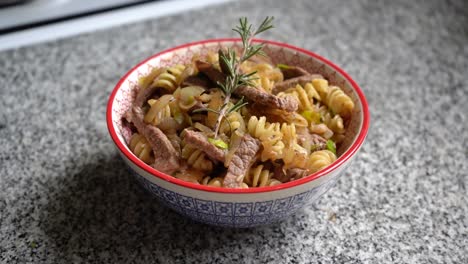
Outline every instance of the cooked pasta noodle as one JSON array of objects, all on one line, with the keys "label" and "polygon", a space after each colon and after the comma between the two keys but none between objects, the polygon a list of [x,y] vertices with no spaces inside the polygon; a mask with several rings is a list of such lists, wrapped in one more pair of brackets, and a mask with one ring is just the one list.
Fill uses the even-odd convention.
[{"label": "cooked pasta noodle", "polygon": [[326,97],[325,103],[334,113],[339,114],[344,116],[348,116],[350,115],[353,108],[354,108],[354,104],[350,97],[343,92],[339,87],[335,86],[330,86],[328,93]]},{"label": "cooked pasta noodle", "polygon": [[136,133],[131,136],[129,147],[131,151],[140,159],[147,164],[151,164],[153,162],[154,158],[152,153],[152,149],[145,137],[139,134],[140,133]]},{"label": "cooked pasta noodle", "polygon": [[186,159],[188,164],[192,166],[193,168],[204,171],[210,171],[213,169],[213,165],[212,161],[207,158],[205,153],[202,150],[198,149],[194,146],[189,144],[185,144],[182,148],[181,153],[182,151],[182,158]]},{"label": "cooked pasta noodle", "polygon": [[332,163],[336,160],[336,155],[332,152],[328,150],[319,150],[321,151],[316,151],[311,154],[308,161],[308,168],[311,172],[315,172],[320,170],[324,168]]},{"label": "cooked pasta noodle", "polygon": [[263,167],[265,166],[261,164],[257,166],[250,169],[249,173],[244,178],[244,183],[248,185],[250,187],[257,187],[272,186],[282,183],[277,180],[272,178],[273,173],[268,170]]},{"label": "cooked pasta noodle", "polygon": [[181,76],[186,66],[180,64],[167,68],[165,72],[161,73],[154,81],[152,85],[152,86],[157,87],[163,88],[171,92],[173,92],[182,81]]}]

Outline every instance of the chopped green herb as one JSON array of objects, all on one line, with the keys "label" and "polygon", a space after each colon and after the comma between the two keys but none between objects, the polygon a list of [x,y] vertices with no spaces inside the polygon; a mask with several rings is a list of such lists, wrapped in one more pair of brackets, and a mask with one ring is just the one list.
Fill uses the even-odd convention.
[{"label": "chopped green herb", "polygon": [[284,64],[277,64],[277,68],[281,69],[284,70],[282,69],[286,70],[292,68],[291,66]]},{"label": "chopped green herb", "polygon": [[334,141],[329,139],[328,141],[327,139],[326,146],[327,144],[327,149],[332,152],[336,155],[336,146]]},{"label": "chopped green herb", "polygon": [[212,144],[221,149],[228,149],[229,147],[229,145],[227,143],[220,139],[208,138],[208,141]]}]

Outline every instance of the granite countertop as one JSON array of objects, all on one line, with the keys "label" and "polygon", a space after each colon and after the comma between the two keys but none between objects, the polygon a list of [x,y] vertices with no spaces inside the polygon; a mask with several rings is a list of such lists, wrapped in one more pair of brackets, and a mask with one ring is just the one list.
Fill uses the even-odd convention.
[{"label": "granite countertop", "polygon": [[[236,2],[42,44],[0,52],[0,263],[259,263],[468,263],[468,200],[467,196],[468,162],[468,5],[466,1],[379,1],[367,0],[351,1],[325,0],[273,1],[264,0]],[[105,122],[106,101],[114,85],[123,74],[140,60],[158,51],[186,42],[216,37],[234,36],[230,29],[241,15],[259,20],[266,15],[276,16],[276,29],[262,36],[269,39],[286,42],[317,52],[340,65],[360,84],[370,104],[371,125],[367,141],[344,177],[319,201],[278,224],[250,229],[221,229],[192,222],[165,208],[142,189],[128,174],[108,134]]]}]

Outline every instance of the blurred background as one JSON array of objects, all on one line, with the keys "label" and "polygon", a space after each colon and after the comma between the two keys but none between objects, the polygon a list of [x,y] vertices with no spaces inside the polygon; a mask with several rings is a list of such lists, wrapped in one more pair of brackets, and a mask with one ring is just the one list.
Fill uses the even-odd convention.
[{"label": "blurred background", "polygon": [[98,1],[92,0],[0,0],[0,50],[8,49],[69,36],[138,21],[170,14],[219,3],[227,2],[230,0],[199,0],[195,1],[179,0],[102,0]]}]

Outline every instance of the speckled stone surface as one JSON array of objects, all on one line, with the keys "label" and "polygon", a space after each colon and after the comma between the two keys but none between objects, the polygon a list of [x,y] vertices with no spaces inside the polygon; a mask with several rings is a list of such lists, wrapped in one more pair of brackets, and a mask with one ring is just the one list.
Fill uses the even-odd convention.
[{"label": "speckled stone surface", "polygon": [[[236,2],[71,38],[0,53],[0,263],[328,263],[468,263],[468,201],[467,194],[468,164],[468,3],[464,1],[345,1],[329,0],[271,1],[261,0]],[[207,38],[233,36],[230,29],[243,14],[259,21],[265,15],[275,15],[277,28],[263,37],[293,44],[316,52],[339,64],[360,84],[368,99],[372,116],[370,131],[366,142],[347,174],[317,204],[308,207],[279,224],[251,229],[221,229],[194,223],[165,208],[144,191],[128,175],[107,132],[105,121],[106,100],[118,78],[139,61],[154,53],[178,44]]]}]

